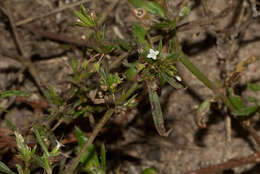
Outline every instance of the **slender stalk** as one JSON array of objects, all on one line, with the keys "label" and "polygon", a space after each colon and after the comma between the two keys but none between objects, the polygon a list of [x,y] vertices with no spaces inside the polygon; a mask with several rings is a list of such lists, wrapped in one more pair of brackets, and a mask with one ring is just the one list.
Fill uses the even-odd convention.
[{"label": "slender stalk", "polygon": [[216,96],[222,100],[231,111],[231,112],[235,111],[235,109],[233,105],[225,94],[225,89],[220,89],[222,88],[217,87],[217,85],[210,80],[194,65],[192,63],[184,54],[181,49],[181,46],[179,42],[178,38],[176,38],[176,43],[178,48],[180,52],[180,60],[187,69],[195,76],[206,86],[214,92]]},{"label": "slender stalk", "polygon": [[25,167],[24,172],[25,174],[29,174],[30,172],[30,162],[29,161],[25,161]]},{"label": "slender stalk", "polygon": [[210,89],[215,92],[217,89],[216,85],[211,81],[202,73],[200,72],[198,68],[194,66],[191,62],[184,54],[185,53],[181,53],[180,58],[180,60],[187,69],[194,75],[206,86]]},{"label": "slender stalk", "polygon": [[[235,108],[228,98],[225,93],[225,89],[223,88],[224,89],[219,88],[212,82],[193,65],[186,56],[182,53],[181,52],[180,60],[186,68],[202,82],[210,89],[215,93],[217,97],[221,99],[231,112],[233,112],[236,110]],[[245,157],[239,160],[240,159],[233,159],[227,162],[216,165],[209,167],[196,170],[188,172],[184,174],[206,174],[214,172],[220,171],[242,165],[247,164],[259,162],[260,153],[259,149],[258,152],[251,155],[247,157]],[[257,134],[256,130],[249,124],[246,123],[248,122],[241,122],[241,123],[250,133],[256,142],[259,148],[260,148],[260,138]]]},{"label": "slender stalk", "polygon": [[109,119],[113,114],[114,113],[114,109],[109,109],[105,114],[103,117],[96,126],[93,132],[89,138],[87,142],[83,147],[77,157],[72,161],[71,165],[69,165],[67,169],[62,173],[72,174],[78,165],[80,161],[90,145],[91,145],[98,134],[102,128]]}]

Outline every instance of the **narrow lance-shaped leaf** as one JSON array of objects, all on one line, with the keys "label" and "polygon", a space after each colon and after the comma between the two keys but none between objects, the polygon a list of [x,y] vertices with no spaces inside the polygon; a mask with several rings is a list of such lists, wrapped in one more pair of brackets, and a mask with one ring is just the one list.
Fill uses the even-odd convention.
[{"label": "narrow lance-shaped leaf", "polygon": [[81,149],[88,140],[88,138],[84,135],[84,131],[83,133],[78,127],[75,127],[75,131],[74,131],[76,139],[77,139],[78,144],[80,148]]},{"label": "narrow lance-shaped leaf", "polygon": [[6,174],[16,174],[10,170],[4,163],[0,161],[0,172]]},{"label": "narrow lance-shaped leaf", "polygon": [[6,118],[5,117],[5,121],[7,125],[12,131],[16,131],[17,129],[11,121]]},{"label": "narrow lance-shaped leaf", "polygon": [[101,149],[101,167],[104,173],[106,172],[106,153],[105,146],[106,145],[102,144]]},{"label": "narrow lance-shaped leaf", "polygon": [[48,157],[49,156],[49,152],[47,147],[45,143],[40,134],[40,133],[37,128],[34,127],[33,130],[37,140],[41,147],[44,152],[44,155],[45,153]]},{"label": "narrow lance-shaped leaf", "polygon": [[147,32],[142,26],[138,24],[134,24],[133,29],[133,34],[137,39],[139,43],[146,44],[147,40],[146,42],[145,37]]},{"label": "narrow lance-shaped leaf", "polygon": [[21,165],[18,164],[16,165],[18,173],[20,174],[24,174],[23,169],[22,169]]},{"label": "narrow lance-shaped leaf", "polygon": [[161,38],[160,40],[158,50],[161,54],[163,46],[162,40]]},{"label": "narrow lance-shaped leaf", "polygon": [[179,83],[173,78],[167,75],[166,73],[162,72],[160,74],[161,78],[171,85],[173,87],[177,89],[179,89],[183,87],[180,83]]},{"label": "narrow lance-shaped leaf", "polygon": [[253,83],[248,83],[248,88],[253,91],[260,91],[260,85]]},{"label": "narrow lance-shaped leaf", "polygon": [[190,6],[186,4],[181,10],[179,13],[180,18],[181,17],[184,17],[188,15],[189,14],[191,10]]},{"label": "narrow lance-shaped leaf", "polygon": [[157,171],[153,168],[145,168],[147,169],[143,170],[141,174],[157,174]]},{"label": "narrow lance-shaped leaf", "polygon": [[28,146],[24,143],[24,139],[20,133],[16,132],[14,132],[14,133],[16,137],[17,146],[18,150],[19,151],[21,156],[22,156],[23,160],[27,161],[28,160],[30,159],[30,150]]},{"label": "narrow lance-shaped leaf", "polygon": [[250,96],[247,97],[248,102],[251,102],[257,105],[260,105],[260,104],[257,98]]},{"label": "narrow lance-shaped leaf", "polygon": [[238,110],[244,107],[243,102],[240,96],[234,94],[229,97],[230,101],[237,110]]},{"label": "narrow lance-shaped leaf", "polygon": [[[83,156],[81,160],[82,164],[83,165],[82,170],[85,170],[89,172],[94,169],[100,167],[100,165],[97,154],[95,151],[95,148],[93,144],[86,150],[88,151],[85,151]],[[89,139],[85,136],[83,131],[81,131],[77,126],[75,129],[75,136],[79,145],[79,149],[78,150],[82,149],[82,148],[88,140]]]},{"label": "narrow lance-shaped leaf", "polygon": [[11,96],[29,96],[29,94],[25,92],[17,90],[10,90],[6,91],[0,92],[0,99],[3,98]]},{"label": "narrow lance-shaped leaf", "polygon": [[259,108],[260,107],[256,105],[254,106],[253,106],[242,108],[238,110],[237,110],[234,112],[233,113],[234,115],[239,116],[248,116],[256,112]]},{"label": "narrow lance-shaped leaf", "polygon": [[157,94],[151,87],[148,82],[147,88],[148,86],[149,98],[150,102],[152,111],[152,114],[154,122],[156,129],[161,136],[169,136],[167,135],[171,132],[166,132],[166,129],[164,125],[164,120],[160,104],[158,95]]},{"label": "narrow lance-shaped leaf", "polygon": [[100,68],[100,73],[104,83],[107,85],[108,81],[108,77],[105,71],[101,66]]},{"label": "narrow lance-shaped leaf", "polygon": [[85,26],[90,26],[88,27],[92,26],[90,19],[88,16],[86,16],[80,12],[75,10],[74,13],[80,20],[82,22],[85,24],[87,25]]},{"label": "narrow lance-shaped leaf", "polygon": [[96,24],[94,18],[93,18],[86,13],[86,10],[82,4],[81,6],[81,10],[79,11],[75,10],[74,13],[79,19],[82,22],[77,22],[77,25],[87,27],[94,27]]},{"label": "narrow lance-shaped leaf", "polygon": [[206,100],[202,102],[197,110],[195,117],[195,122],[199,128],[206,128],[206,121],[207,119],[205,117],[209,110],[210,110],[210,106],[211,104],[210,99],[206,99]]}]

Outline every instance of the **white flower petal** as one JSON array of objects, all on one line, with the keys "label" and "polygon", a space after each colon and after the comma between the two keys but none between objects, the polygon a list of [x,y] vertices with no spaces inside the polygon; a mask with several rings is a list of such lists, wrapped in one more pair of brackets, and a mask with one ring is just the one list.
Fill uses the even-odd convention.
[{"label": "white flower petal", "polygon": [[152,54],[148,54],[147,57],[148,58],[152,58],[154,56]]},{"label": "white flower petal", "polygon": [[56,145],[57,143],[56,148],[59,149],[61,148],[59,147],[64,147],[66,145],[64,145],[57,140],[56,141]]},{"label": "white flower petal", "polygon": [[149,51],[149,55],[148,53],[147,58],[153,58],[151,59],[156,60],[157,56],[159,53],[159,51],[154,51],[154,50],[150,48]]},{"label": "white flower petal", "polygon": [[183,79],[179,76],[175,76],[175,77],[177,80],[177,81],[181,82],[182,80]]}]

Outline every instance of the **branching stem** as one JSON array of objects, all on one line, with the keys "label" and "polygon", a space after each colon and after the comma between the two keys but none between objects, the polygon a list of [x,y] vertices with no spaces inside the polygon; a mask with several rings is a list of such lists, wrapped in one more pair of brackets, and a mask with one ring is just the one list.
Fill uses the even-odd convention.
[{"label": "branching stem", "polygon": [[114,113],[114,109],[109,109],[105,114],[101,120],[99,122],[94,129],[93,133],[92,133],[87,142],[83,147],[76,158],[75,158],[72,162],[68,167],[66,171],[65,173],[65,171],[62,173],[72,174],[78,165],[83,156],[88,149],[88,148],[93,142],[100,131],[109,119],[113,114]]}]

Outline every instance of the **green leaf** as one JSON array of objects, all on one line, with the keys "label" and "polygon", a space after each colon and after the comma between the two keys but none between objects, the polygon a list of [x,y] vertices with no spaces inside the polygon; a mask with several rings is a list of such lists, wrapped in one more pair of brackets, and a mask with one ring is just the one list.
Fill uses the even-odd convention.
[{"label": "green leaf", "polygon": [[175,20],[171,21],[167,21],[169,20],[165,21],[164,21],[156,23],[153,25],[151,26],[154,28],[162,29],[163,28],[168,28],[172,30],[175,28],[176,28],[176,21]]},{"label": "green leaf", "polygon": [[44,141],[41,136],[37,128],[35,127],[34,126],[33,131],[35,135],[37,140],[41,147],[44,152],[45,155],[48,156],[49,156],[49,152],[47,147],[45,143],[44,142]]},{"label": "green leaf", "polygon": [[129,98],[125,104],[124,102],[124,106],[131,108],[137,105],[136,98],[137,94],[133,95],[130,99]]},{"label": "green leaf", "polygon": [[102,67],[99,68],[100,71],[99,72],[102,78],[104,84],[107,85],[108,85],[108,76]]},{"label": "green leaf", "polygon": [[82,170],[88,173],[93,174],[100,174],[98,173],[102,174],[104,173],[101,168],[97,154],[95,150],[95,148],[93,144],[92,144],[84,154],[83,158],[81,160],[82,166],[81,170]]},{"label": "green leaf", "polygon": [[256,97],[248,96],[247,99],[248,101],[256,104],[256,105],[260,105],[257,103],[259,103],[258,99],[254,98]]},{"label": "green leaf", "polygon": [[83,15],[80,11],[75,10],[74,13],[79,19],[82,23],[89,27],[92,25],[90,20],[88,16]]},{"label": "green leaf", "polygon": [[89,26],[81,22],[76,22],[75,24],[76,26],[88,28]]},{"label": "green leaf", "polygon": [[150,13],[165,19],[166,17],[165,13],[166,13],[164,8],[158,4],[159,3],[153,1],[137,0],[129,0],[130,3],[136,8],[141,8],[148,11]]},{"label": "green leaf", "polygon": [[170,26],[168,22],[164,21],[163,22],[157,23],[156,23],[151,27],[161,29],[162,28],[166,28]]},{"label": "green leaf", "polygon": [[260,85],[253,83],[248,83],[248,88],[253,91],[260,91]]},{"label": "green leaf", "polygon": [[0,111],[7,113],[9,111],[5,109],[6,108],[0,107]]},{"label": "green leaf", "polygon": [[188,15],[189,15],[190,11],[191,11],[190,6],[186,4],[180,11],[179,14],[180,17],[184,17]]},{"label": "green leaf", "polygon": [[[93,170],[100,170],[100,165],[97,154],[95,151],[95,148],[93,144],[92,144],[84,154],[81,160],[81,161],[83,165],[82,170],[89,172],[93,172]],[[74,132],[75,134],[75,136],[79,145],[79,150],[83,148],[84,144],[88,141],[88,139],[81,130],[77,127],[76,127]]]},{"label": "green leaf", "polygon": [[141,174],[157,174],[157,171],[153,168],[145,168],[147,169],[143,170]]},{"label": "green leaf", "polygon": [[208,112],[210,108],[210,103],[211,105],[210,99],[208,99],[204,100],[200,105],[199,108],[198,108],[196,113],[199,114],[204,114]]},{"label": "green leaf", "polygon": [[145,37],[147,32],[142,26],[138,24],[134,24],[133,29],[133,37],[134,35],[137,39],[139,43],[144,44],[146,43],[146,41]]},{"label": "green leaf", "polygon": [[15,133],[14,131],[14,133],[16,137],[17,146],[19,153],[24,161],[27,162],[29,162],[31,160],[33,153],[31,152],[31,148],[27,146],[24,142],[24,139],[22,135],[16,131]]},{"label": "green leaf", "polygon": [[151,87],[151,84],[148,83],[147,87],[148,87],[149,98],[151,106],[152,113],[153,119],[155,126],[156,129],[161,136],[168,136],[168,132],[166,132],[166,129],[164,125],[164,120],[160,104],[158,95],[157,94]]},{"label": "green leaf", "polygon": [[17,129],[11,122],[11,121],[6,118],[5,117],[5,121],[7,125],[12,131],[16,131]]},{"label": "green leaf", "polygon": [[167,82],[173,87],[177,89],[179,89],[183,87],[180,83],[179,83],[173,78],[169,76],[165,73],[161,72],[160,75],[160,76],[163,80]]},{"label": "green leaf", "polygon": [[45,152],[43,155],[43,156],[37,158],[40,159],[41,163],[40,165],[47,173],[48,174],[52,174],[52,170],[50,162],[47,155],[46,154]]},{"label": "green leaf", "polygon": [[86,11],[86,9],[83,5],[82,3],[80,6],[80,12],[85,16],[87,16]]},{"label": "green leaf", "polygon": [[256,112],[259,108],[260,107],[256,105],[254,106],[253,106],[242,108],[232,113],[235,115],[238,116],[248,116]]},{"label": "green leaf", "polygon": [[107,38],[107,33],[106,26],[104,24],[102,31],[101,39],[104,40]]},{"label": "green leaf", "polygon": [[132,66],[130,66],[126,71],[126,79],[129,81],[134,81],[138,72],[134,65]]},{"label": "green leaf", "polygon": [[24,174],[23,169],[22,169],[21,165],[18,164],[16,165],[18,173],[20,174]]},{"label": "green leaf", "polygon": [[58,106],[61,106],[63,102],[62,101],[61,97],[55,93],[54,89],[50,86],[48,86],[48,90],[46,90],[44,91],[44,95],[48,101]]},{"label": "green leaf", "polygon": [[101,149],[101,167],[105,174],[106,170],[106,151],[105,146],[106,145],[102,144]]},{"label": "green leaf", "polygon": [[74,133],[80,148],[81,149],[88,140],[88,138],[84,135],[84,131],[83,133],[78,127],[75,127]]},{"label": "green leaf", "polygon": [[74,77],[76,81],[80,82],[80,74],[78,68],[78,63],[76,59],[72,59],[72,64],[71,65],[74,73]]},{"label": "green leaf", "polygon": [[36,155],[32,157],[34,158],[33,159],[36,164],[41,167],[44,168],[44,162],[42,158],[43,157],[41,157],[37,155]]},{"label": "green leaf", "polygon": [[4,164],[4,163],[0,161],[0,172],[7,174],[17,174],[13,172]]},{"label": "green leaf", "polygon": [[11,96],[29,96],[29,94],[25,92],[17,90],[7,90],[9,91],[4,91],[0,92],[0,99],[3,98]]},{"label": "green leaf", "polygon": [[160,54],[161,53],[163,46],[162,39],[160,39],[158,50]]},{"label": "green leaf", "polygon": [[195,118],[195,122],[199,128],[206,128],[206,119],[205,117],[208,112],[209,112],[211,104],[211,99],[209,98],[205,100],[200,104],[200,105],[196,112]]},{"label": "green leaf", "polygon": [[96,22],[94,17],[91,16],[86,13],[86,10],[82,4],[81,6],[81,11],[79,11],[75,10],[74,13],[78,18],[81,22],[77,22],[77,25],[85,27],[94,27],[96,26]]},{"label": "green leaf", "polygon": [[232,94],[234,95],[232,95],[229,97],[230,101],[237,110],[238,110],[244,107],[243,102],[240,96],[236,95]]}]

